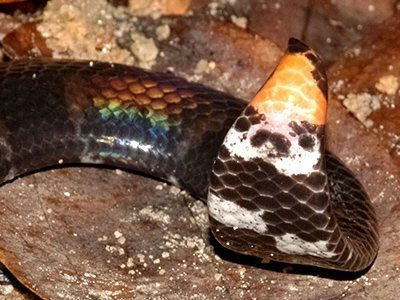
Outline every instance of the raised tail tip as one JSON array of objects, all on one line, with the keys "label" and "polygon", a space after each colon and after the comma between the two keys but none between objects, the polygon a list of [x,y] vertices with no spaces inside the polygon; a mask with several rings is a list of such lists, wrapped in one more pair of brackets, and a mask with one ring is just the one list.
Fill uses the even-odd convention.
[{"label": "raised tail tip", "polygon": [[322,60],[320,56],[310,47],[301,41],[293,37],[289,39],[288,44],[287,53],[296,55],[297,54],[303,55],[313,64],[314,68],[313,75],[321,91],[324,95],[327,101],[328,97],[328,90],[326,74],[324,69]]},{"label": "raised tail tip", "polygon": [[288,52],[291,53],[303,53],[307,52],[311,50],[311,48],[304,43],[299,40],[295,38],[291,37],[288,42]]}]

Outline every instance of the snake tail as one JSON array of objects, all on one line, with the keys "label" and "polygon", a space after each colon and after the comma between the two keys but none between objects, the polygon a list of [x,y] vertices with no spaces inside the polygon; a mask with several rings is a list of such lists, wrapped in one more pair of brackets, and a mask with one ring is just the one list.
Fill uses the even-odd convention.
[{"label": "snake tail", "polygon": [[250,103],[196,83],[192,83],[168,73],[154,73],[130,66],[87,61],[40,59],[13,61],[0,63],[0,182],[4,183],[16,177],[48,166],[72,163],[104,164],[130,169],[165,180],[187,191],[197,198],[208,202],[212,232],[220,243],[230,249],[269,260],[312,265],[350,271],[362,270],[372,263],[378,249],[377,224],[373,208],[362,186],[346,167],[325,149],[324,131],[327,102],[327,82],[320,57],[300,41],[290,39],[287,52],[271,76]]},{"label": "snake tail", "polygon": [[213,234],[220,243],[231,250],[259,257],[266,261],[272,260],[300,264],[306,264],[341,270],[358,271],[367,268],[375,258],[378,248],[378,238],[376,220],[372,206],[362,186],[348,170],[334,157],[325,151],[324,131],[327,106],[327,80],[320,57],[311,49],[298,40],[290,39],[287,51],[270,77],[230,128],[219,151],[212,172],[208,197],[208,205]]}]

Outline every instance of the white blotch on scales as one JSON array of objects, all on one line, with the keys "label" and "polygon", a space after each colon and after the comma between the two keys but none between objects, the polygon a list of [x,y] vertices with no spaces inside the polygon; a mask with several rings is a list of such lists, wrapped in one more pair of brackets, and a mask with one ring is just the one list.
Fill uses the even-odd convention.
[{"label": "white blotch on scales", "polygon": [[[288,126],[291,120],[285,119],[278,115],[270,114],[265,117],[268,123],[264,122],[259,124],[252,125],[247,132],[239,132],[233,127],[229,130],[224,143],[231,155],[239,157],[247,161],[258,158],[268,161],[276,167],[278,171],[288,176],[308,174],[314,171],[317,164],[321,158],[320,147],[320,141],[313,135],[314,145],[311,150],[307,150],[299,145],[299,135],[292,136],[288,133],[294,130]],[[253,147],[251,144],[251,139],[260,129],[264,129],[274,133],[279,133],[285,136],[291,143],[289,150],[289,154],[286,156],[280,155],[274,156],[277,152],[273,145],[269,142],[264,143],[261,147]]]},{"label": "white blotch on scales", "polygon": [[234,203],[234,202],[223,199],[209,192],[208,203],[209,215],[219,222],[227,226],[244,229],[252,230],[260,234],[264,234],[268,231],[267,226],[265,222],[262,218],[263,211],[252,211],[242,207]]}]

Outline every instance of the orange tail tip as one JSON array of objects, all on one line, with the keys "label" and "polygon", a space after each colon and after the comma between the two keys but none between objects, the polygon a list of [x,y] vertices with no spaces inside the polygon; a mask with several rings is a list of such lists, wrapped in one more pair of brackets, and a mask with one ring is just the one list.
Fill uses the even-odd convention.
[{"label": "orange tail tip", "polygon": [[286,117],[290,120],[299,122],[306,121],[312,124],[319,125],[325,124],[326,119],[327,97],[327,81],[320,57],[311,49],[303,43],[291,37],[288,45],[288,49],[271,76],[258,92],[251,102],[250,105],[256,108],[259,113],[268,114],[278,114]]}]

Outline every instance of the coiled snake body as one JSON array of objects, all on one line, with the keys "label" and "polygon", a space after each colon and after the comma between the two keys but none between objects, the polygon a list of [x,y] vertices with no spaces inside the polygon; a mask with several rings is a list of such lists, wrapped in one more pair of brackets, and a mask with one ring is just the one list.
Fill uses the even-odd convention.
[{"label": "coiled snake body", "polygon": [[212,232],[221,244],[232,250],[270,260],[313,265],[341,270],[356,271],[364,269],[371,264],[377,253],[378,243],[375,215],[368,198],[361,185],[341,163],[324,149],[324,129],[326,105],[326,78],[319,58],[309,47],[291,38],[287,52],[270,78],[247,107],[244,101],[167,74],[151,73],[131,67],[101,63],[38,60],[0,64],[0,176],[3,182],[32,170],[60,163],[100,163],[132,168],[166,180],[188,191],[195,196],[208,202]]}]

